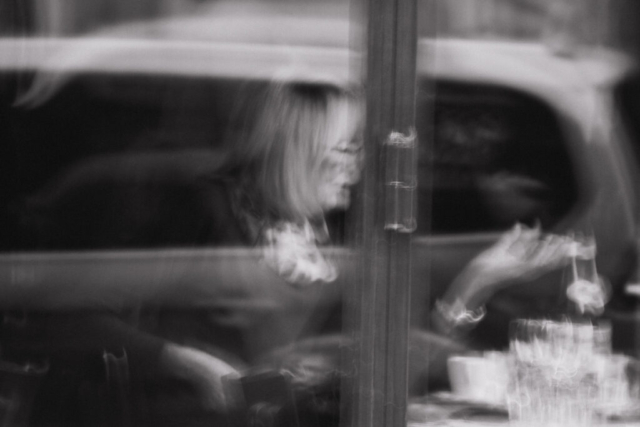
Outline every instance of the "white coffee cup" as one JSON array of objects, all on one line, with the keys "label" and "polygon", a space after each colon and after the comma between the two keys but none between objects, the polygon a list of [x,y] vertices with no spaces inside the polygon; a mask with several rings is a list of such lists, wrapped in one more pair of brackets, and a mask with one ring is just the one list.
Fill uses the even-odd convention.
[{"label": "white coffee cup", "polygon": [[497,404],[503,403],[505,398],[508,380],[508,372],[505,358],[493,354],[485,356],[453,356],[449,358],[447,363],[448,371],[452,392],[456,397],[467,400]]}]

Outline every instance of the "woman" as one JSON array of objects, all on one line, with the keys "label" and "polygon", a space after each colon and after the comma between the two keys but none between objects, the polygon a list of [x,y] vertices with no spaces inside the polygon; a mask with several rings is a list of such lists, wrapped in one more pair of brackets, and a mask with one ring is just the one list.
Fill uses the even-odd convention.
[{"label": "woman", "polygon": [[258,100],[251,99],[252,108],[241,107],[246,113],[239,116],[245,118],[234,125],[239,141],[231,140],[238,148],[232,150],[228,164],[232,166],[232,175],[239,177],[235,190],[236,211],[245,227],[246,234],[264,247],[267,262],[289,281],[299,284],[312,282],[316,280],[331,281],[336,276],[332,266],[324,261],[316,245],[329,239],[324,215],[336,210],[344,210],[349,206],[352,186],[359,181],[362,163],[361,108],[357,93],[331,84],[313,83],[281,83],[271,86]]},{"label": "woman", "polygon": [[[196,240],[213,245],[260,245],[264,250],[264,262],[291,284],[299,286],[336,279],[336,270],[317,248],[329,239],[325,214],[348,207],[351,187],[359,180],[362,156],[360,132],[361,108],[357,92],[339,85],[320,82],[277,81],[257,90],[238,110],[223,164],[211,162],[210,156],[182,156],[171,151],[167,157],[143,154],[95,158],[66,172],[18,209],[23,229],[41,249],[79,249],[191,244]],[[82,398],[79,385],[90,371],[97,381],[101,377],[99,366],[104,354],[126,355],[136,390],[150,388],[157,395],[157,378],[188,384],[203,407],[221,413],[225,406],[223,378],[236,375],[244,366],[242,343],[237,344],[242,325],[217,324],[216,316],[201,310],[186,313],[163,308],[152,314],[158,319],[151,328],[133,328],[120,314],[103,310],[57,313],[32,313],[18,327],[8,323],[1,331],[5,353],[17,358],[48,357],[53,371],[44,384],[34,422],[38,424],[68,423],[78,413],[74,399]]]}]

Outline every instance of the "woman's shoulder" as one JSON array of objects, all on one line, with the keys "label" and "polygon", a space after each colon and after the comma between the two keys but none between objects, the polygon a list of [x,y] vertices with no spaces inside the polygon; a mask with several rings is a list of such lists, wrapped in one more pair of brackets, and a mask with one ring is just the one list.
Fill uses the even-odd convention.
[{"label": "woman's shoulder", "polygon": [[219,245],[241,245],[250,244],[252,240],[250,231],[247,227],[242,202],[244,193],[237,180],[233,175],[222,173],[218,173],[207,176],[203,181],[206,189],[206,209],[210,218],[210,233],[209,242]]}]

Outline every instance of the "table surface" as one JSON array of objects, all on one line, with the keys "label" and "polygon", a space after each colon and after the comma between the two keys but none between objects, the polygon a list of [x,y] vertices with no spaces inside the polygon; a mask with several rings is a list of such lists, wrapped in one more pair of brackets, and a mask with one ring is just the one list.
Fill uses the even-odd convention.
[{"label": "table surface", "polygon": [[[498,421],[494,422],[488,421],[458,420],[440,420],[442,421],[420,422],[409,422],[406,427],[493,427],[510,426],[509,421]],[[590,427],[636,427],[640,426],[640,422],[613,422],[615,423],[594,424]],[[539,427],[545,427],[544,425]]]},{"label": "table surface", "polygon": [[[431,396],[412,399],[408,407],[407,416],[408,422],[407,427],[504,427],[515,424],[510,423],[506,409],[499,406],[485,405],[448,399],[446,394],[439,394]],[[640,427],[640,405],[636,410],[631,411],[631,415],[624,418],[594,423],[591,427],[607,426],[624,427]]]}]

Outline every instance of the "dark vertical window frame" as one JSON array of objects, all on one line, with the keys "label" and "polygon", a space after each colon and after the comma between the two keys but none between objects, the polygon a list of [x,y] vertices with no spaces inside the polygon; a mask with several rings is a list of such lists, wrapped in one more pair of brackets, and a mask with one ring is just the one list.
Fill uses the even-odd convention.
[{"label": "dark vertical window frame", "polygon": [[363,45],[365,52],[364,74],[366,102],[366,163],[359,203],[362,219],[357,241],[362,250],[359,262],[359,273],[348,291],[346,316],[348,328],[355,344],[348,350],[346,362],[354,374],[344,390],[350,395],[343,401],[349,405],[348,417],[342,417],[344,426],[372,427],[398,427],[406,425],[407,390],[411,275],[411,234],[385,230],[385,205],[387,197],[385,182],[385,144],[391,132],[410,133],[415,127],[417,31],[417,0],[359,0],[359,11],[366,21],[366,34]]}]

